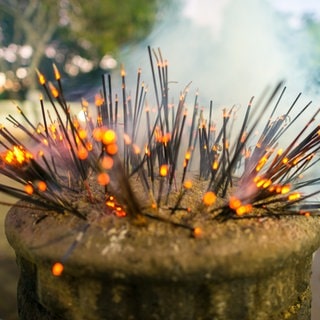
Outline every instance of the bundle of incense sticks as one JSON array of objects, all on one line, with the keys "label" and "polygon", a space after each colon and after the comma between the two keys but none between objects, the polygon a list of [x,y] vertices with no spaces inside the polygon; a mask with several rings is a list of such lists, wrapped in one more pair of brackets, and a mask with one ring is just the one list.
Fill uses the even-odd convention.
[{"label": "bundle of incense sticks", "polygon": [[[301,94],[300,93],[284,113],[278,114],[286,89],[281,83],[255,103],[255,99],[251,98],[242,116],[235,116],[238,110],[234,107],[217,110],[210,101],[208,110],[199,107],[198,93],[190,106],[187,100],[189,84],[182,90],[177,103],[170,103],[169,91],[170,84],[167,61],[163,59],[160,50],[148,49],[153,82],[150,90],[142,80],[142,70],[138,70],[133,99],[128,92],[124,68],[121,69],[120,95],[112,87],[110,74],[102,76],[102,87],[92,106],[85,100],[81,101],[82,115],[81,119],[69,106],[64,96],[59,70],[53,65],[55,84],[50,82],[38,71],[39,81],[43,88],[49,107],[45,107],[44,98],[40,97],[42,124],[32,124],[19,106],[20,119],[10,115],[6,118],[13,124],[15,130],[21,130],[29,142],[25,144],[26,139],[18,140],[14,132],[3,126],[0,130],[2,151],[0,173],[18,183],[19,187],[0,184],[1,191],[45,210],[61,213],[69,212],[84,220],[88,218],[88,212],[80,210],[74,200],[79,193],[86,193],[88,203],[101,203],[101,213],[107,212],[122,217],[135,217],[142,216],[172,223],[197,233],[199,230],[186,222],[182,223],[174,219],[175,213],[182,210],[193,216],[204,212],[214,219],[245,218],[267,215],[317,215],[319,205],[316,200],[319,177],[308,177],[308,172],[315,172],[320,144],[319,126],[316,121],[319,109],[315,111],[308,121],[292,136],[292,126],[296,127],[307,110],[311,109],[311,102],[295,111]],[[148,90],[153,91],[154,102],[147,101]],[[184,202],[187,195],[193,199],[192,204]],[[306,192],[312,186],[314,191]]]}]

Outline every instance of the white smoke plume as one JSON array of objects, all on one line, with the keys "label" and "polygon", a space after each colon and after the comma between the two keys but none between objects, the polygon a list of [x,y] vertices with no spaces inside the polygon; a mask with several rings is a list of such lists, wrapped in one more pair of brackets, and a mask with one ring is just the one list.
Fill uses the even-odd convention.
[{"label": "white smoke plume", "polygon": [[[250,0],[181,0],[171,2],[168,8],[162,11],[160,21],[148,38],[137,46],[129,46],[124,49],[122,58],[128,72],[128,76],[134,76],[138,66],[146,68],[147,62],[146,46],[161,48],[169,62],[170,79],[178,82],[176,86],[179,90],[192,80],[194,89],[199,88],[201,100],[205,106],[211,98],[218,105],[246,104],[252,95],[259,95],[267,85],[272,85],[284,78],[290,92],[294,95],[301,91],[307,94],[312,91],[306,86],[309,82],[308,75],[308,56],[310,49],[310,40],[299,27],[302,22],[302,8],[307,12],[317,12],[320,16],[320,4],[310,0],[306,0],[303,6],[300,1]],[[143,70],[148,74],[150,70]]]}]

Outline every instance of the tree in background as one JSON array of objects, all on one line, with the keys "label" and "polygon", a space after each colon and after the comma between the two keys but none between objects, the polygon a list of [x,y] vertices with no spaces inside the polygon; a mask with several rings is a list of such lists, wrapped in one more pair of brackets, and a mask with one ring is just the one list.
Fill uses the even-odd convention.
[{"label": "tree in background", "polygon": [[63,67],[62,72],[71,77],[83,73],[92,72],[100,68],[111,69],[117,64],[114,58],[120,46],[130,41],[138,41],[146,35],[156,19],[157,5],[157,0],[120,1],[112,0],[11,0],[0,0],[0,94],[6,97],[22,98],[30,90],[36,89],[38,85],[35,75],[35,69],[46,70],[53,62]]}]

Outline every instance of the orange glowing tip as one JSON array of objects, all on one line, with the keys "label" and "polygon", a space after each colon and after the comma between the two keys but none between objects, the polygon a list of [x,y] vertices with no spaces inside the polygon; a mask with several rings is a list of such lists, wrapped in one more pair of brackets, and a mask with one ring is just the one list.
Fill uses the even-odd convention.
[{"label": "orange glowing tip", "polygon": [[98,127],[94,129],[92,135],[93,133],[93,137],[96,141],[100,142],[98,141],[102,141],[103,136],[104,132],[104,129],[99,127]]},{"label": "orange glowing tip", "polygon": [[263,156],[259,161],[256,167],[256,171],[259,172],[263,167],[266,163],[268,159],[266,156]]},{"label": "orange glowing tip", "polygon": [[14,150],[8,150],[4,155],[4,159],[8,164],[17,163],[21,164],[30,159],[32,159],[32,154],[18,146],[14,146],[13,149]]},{"label": "orange glowing tip", "polygon": [[103,186],[107,185],[110,181],[110,178],[108,174],[106,173],[100,173],[97,178],[98,184]]},{"label": "orange glowing tip", "polygon": [[118,151],[118,145],[115,143],[111,143],[107,145],[105,149],[108,154],[111,155],[116,155]]},{"label": "orange glowing tip", "polygon": [[214,204],[216,200],[216,198],[217,198],[215,193],[211,191],[209,191],[205,193],[203,197],[203,202],[206,206],[210,206]]},{"label": "orange glowing tip", "polygon": [[230,199],[229,203],[229,207],[234,210],[235,210],[241,206],[242,204],[241,200],[236,197],[232,196]]},{"label": "orange glowing tip", "polygon": [[88,158],[88,152],[86,148],[82,147],[81,146],[78,150],[78,157],[80,160],[84,160]]},{"label": "orange glowing tip", "polygon": [[219,166],[219,164],[217,160],[215,160],[212,165],[212,169],[215,170],[217,170]]},{"label": "orange glowing tip", "polygon": [[145,155],[150,156],[151,154],[150,150],[146,144],[145,149]]},{"label": "orange glowing tip", "polygon": [[262,178],[260,179],[256,179],[258,180],[254,182],[256,182],[256,186],[259,188],[263,188],[265,189],[269,187],[271,187],[269,186],[273,183],[272,182],[270,179]]},{"label": "orange glowing tip", "polygon": [[228,114],[227,109],[223,109],[223,118],[228,118],[229,116],[229,112]]},{"label": "orange glowing tip", "polygon": [[104,102],[104,100],[101,95],[97,94],[96,96],[95,94],[95,105],[98,107],[102,106],[102,105]]},{"label": "orange glowing tip", "polygon": [[188,160],[189,161],[191,157],[191,152],[189,151],[187,151],[185,155],[185,160]]},{"label": "orange glowing tip", "polygon": [[89,142],[86,142],[86,148],[88,151],[92,151],[93,150],[93,146],[91,142],[87,141]]},{"label": "orange glowing tip", "polygon": [[280,192],[281,194],[285,194],[289,192],[290,192],[291,186],[289,185],[285,185],[280,188]]},{"label": "orange glowing tip", "polygon": [[161,139],[162,143],[166,145],[170,140],[171,138],[171,134],[169,133],[167,133],[161,137],[163,138]]},{"label": "orange glowing tip", "polygon": [[47,190],[47,184],[43,181],[39,181],[37,185],[39,190],[39,191],[43,192]]},{"label": "orange glowing tip", "polygon": [[117,207],[115,212],[116,216],[122,218],[122,217],[126,217],[127,213],[119,206],[120,207]]},{"label": "orange glowing tip", "polygon": [[105,169],[107,170],[112,168],[113,166],[114,161],[113,160],[112,158],[108,156],[104,156],[101,161],[101,166]]},{"label": "orange glowing tip", "polygon": [[63,264],[60,262],[56,262],[52,267],[52,273],[54,276],[58,276],[57,277],[62,275],[64,268]]},{"label": "orange glowing tip", "polygon": [[105,131],[102,136],[102,140],[103,144],[107,145],[115,142],[116,140],[116,135],[115,131],[114,131],[110,129],[109,129]]},{"label": "orange glowing tip", "polygon": [[193,230],[193,236],[196,238],[198,238],[202,236],[203,234],[203,230],[199,227],[195,227]]},{"label": "orange glowing tip", "polygon": [[289,195],[288,196],[288,200],[291,201],[295,201],[299,199],[300,199],[301,195],[300,193],[296,192],[294,193],[293,193]]},{"label": "orange glowing tip", "polygon": [[78,131],[78,134],[81,139],[83,139],[87,138],[87,131],[84,129],[80,128]]},{"label": "orange glowing tip", "polygon": [[25,191],[28,195],[32,195],[34,190],[32,185],[30,184],[26,184],[28,185],[25,185],[24,189]]},{"label": "orange glowing tip", "polygon": [[192,181],[190,180],[186,180],[184,183],[184,188],[187,189],[191,189],[193,184],[192,185]]},{"label": "orange glowing tip", "polygon": [[164,165],[166,164],[162,165],[161,166],[159,172],[160,176],[163,177],[167,176],[168,172],[168,165]]},{"label": "orange glowing tip", "polygon": [[272,180],[271,179],[267,179],[263,185],[261,186],[265,189],[266,189],[270,187],[272,183]]},{"label": "orange glowing tip", "polygon": [[133,144],[132,147],[134,154],[139,155],[141,152],[141,150],[139,146],[135,144]]},{"label": "orange glowing tip", "polygon": [[236,209],[236,214],[239,216],[241,216],[249,213],[252,212],[253,207],[252,206],[251,204],[244,204],[246,205],[242,205]]},{"label": "orange glowing tip", "polygon": [[56,98],[59,96],[59,92],[54,85],[50,82],[49,83],[49,88],[53,97]]},{"label": "orange glowing tip", "polygon": [[126,73],[123,65],[121,65],[121,77],[125,77],[126,75]]},{"label": "orange glowing tip", "polygon": [[293,160],[293,165],[296,166],[300,161],[302,157],[298,156]]},{"label": "orange glowing tip", "polygon": [[44,85],[46,82],[46,80],[43,74],[41,73],[40,72],[37,68],[36,71],[36,72],[38,76],[39,83],[42,85]]},{"label": "orange glowing tip", "polygon": [[59,71],[56,65],[53,63],[53,67],[55,78],[58,82],[61,78],[60,72]]},{"label": "orange glowing tip", "polygon": [[113,199],[110,199],[106,201],[106,206],[110,207],[111,208],[115,208],[115,201],[114,203]]}]

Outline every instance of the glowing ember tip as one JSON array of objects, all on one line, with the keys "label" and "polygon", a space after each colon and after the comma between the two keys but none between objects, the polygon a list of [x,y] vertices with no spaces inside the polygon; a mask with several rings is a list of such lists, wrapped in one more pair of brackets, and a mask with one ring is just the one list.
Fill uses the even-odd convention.
[{"label": "glowing ember tip", "polygon": [[50,82],[49,81],[49,86],[51,93],[54,98],[57,98],[59,95],[59,93],[55,86]]},{"label": "glowing ember tip", "polygon": [[125,77],[126,75],[126,74],[123,64],[121,67],[121,77]]},{"label": "glowing ember tip", "polygon": [[236,214],[239,216],[241,216],[249,213],[252,212],[253,209],[251,204],[245,204],[247,205],[242,205],[236,209]]},{"label": "glowing ember tip", "polygon": [[25,185],[25,189],[24,187],[26,193],[30,195],[32,195],[34,190],[31,184],[29,184]]},{"label": "glowing ember tip", "polygon": [[44,192],[47,190],[47,184],[43,181],[39,181],[38,183],[38,187],[39,191]]},{"label": "glowing ember tip", "polygon": [[160,176],[164,177],[167,176],[168,172],[168,166],[166,165],[161,165],[159,172]]},{"label": "glowing ember tip", "polygon": [[106,173],[100,173],[97,178],[99,185],[103,185],[102,186],[106,185],[110,182],[110,178],[108,174]]},{"label": "glowing ember tip", "polygon": [[88,155],[88,152],[85,148],[81,147],[83,148],[79,148],[78,153],[78,157],[80,160],[84,160],[87,159]]},{"label": "glowing ember tip", "polygon": [[218,161],[214,161],[212,165],[212,169],[215,170],[217,170],[219,166],[219,165]]},{"label": "glowing ember tip", "polygon": [[238,209],[242,204],[240,199],[239,199],[235,197],[231,197],[229,203],[229,207],[234,210]]},{"label": "glowing ember tip", "polygon": [[116,141],[116,133],[112,130],[107,130],[103,133],[102,138],[102,142],[106,145],[113,143]]},{"label": "glowing ember tip", "polygon": [[61,76],[59,71],[56,65],[54,64],[53,63],[53,67],[55,78],[57,81],[61,79]]},{"label": "glowing ember tip", "polygon": [[108,156],[104,156],[102,160],[101,161],[101,166],[105,169],[107,170],[112,168],[113,166],[114,161],[113,160],[112,158]]},{"label": "glowing ember tip", "polygon": [[299,199],[300,199],[301,195],[300,193],[296,192],[294,193],[293,193],[288,196],[288,200],[291,201],[295,201]]},{"label": "glowing ember tip", "polygon": [[126,213],[121,207],[117,207],[115,212],[116,216],[121,218],[126,217],[127,214]]},{"label": "glowing ember tip", "polygon": [[110,143],[112,144],[108,144],[106,147],[106,152],[110,155],[112,156],[113,155],[117,154],[118,150],[118,145],[115,143]]},{"label": "glowing ember tip", "polygon": [[203,232],[201,228],[199,227],[195,227],[193,230],[193,236],[196,238],[198,238],[202,236],[203,234]]},{"label": "glowing ember tip", "polygon": [[92,135],[93,133],[93,138],[97,141],[102,141],[102,140],[104,133],[102,128],[98,127],[94,129]]},{"label": "glowing ember tip", "polygon": [[290,192],[291,186],[289,185],[285,185],[280,188],[280,192],[281,194],[285,194],[289,192]]},{"label": "glowing ember tip", "polygon": [[217,198],[215,193],[211,191],[207,192],[206,192],[203,197],[203,202],[206,206],[210,206],[214,204],[216,200],[216,198]]},{"label": "glowing ember tip", "polygon": [[186,151],[185,158],[186,160],[190,160],[191,156],[191,152],[189,150],[187,153]]},{"label": "glowing ember tip", "polygon": [[188,180],[184,182],[184,188],[187,189],[191,189],[192,187],[192,181],[190,180]]},{"label": "glowing ember tip", "polygon": [[53,275],[59,277],[57,276],[61,276],[62,272],[63,272],[64,268],[63,264],[59,262],[56,262],[52,267],[52,273]]},{"label": "glowing ember tip", "polygon": [[36,71],[38,76],[39,83],[42,85],[44,85],[46,82],[46,80],[43,74],[37,69]]}]

